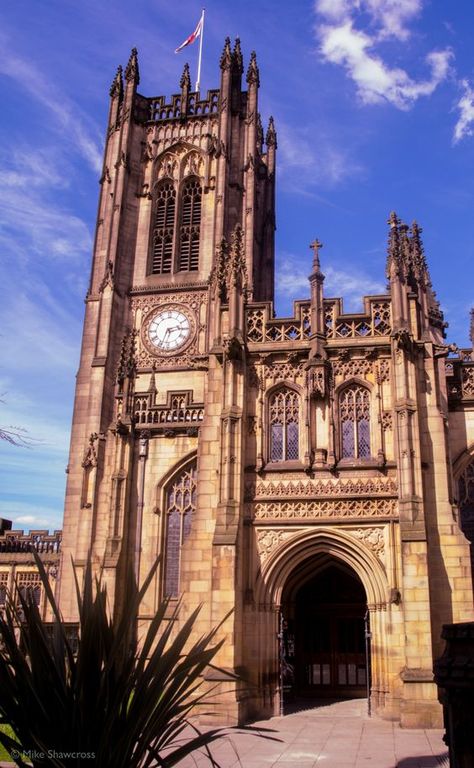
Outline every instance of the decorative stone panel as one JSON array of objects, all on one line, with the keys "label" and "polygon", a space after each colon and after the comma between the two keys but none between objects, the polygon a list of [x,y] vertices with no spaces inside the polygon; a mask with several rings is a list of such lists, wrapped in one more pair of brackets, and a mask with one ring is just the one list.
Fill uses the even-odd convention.
[{"label": "decorative stone panel", "polygon": [[371,498],[369,499],[347,499],[316,501],[257,502],[250,506],[250,515],[257,520],[289,520],[310,519],[314,520],[327,519],[338,519],[375,517],[386,518],[395,518],[398,514],[397,503],[395,499],[379,498]]}]

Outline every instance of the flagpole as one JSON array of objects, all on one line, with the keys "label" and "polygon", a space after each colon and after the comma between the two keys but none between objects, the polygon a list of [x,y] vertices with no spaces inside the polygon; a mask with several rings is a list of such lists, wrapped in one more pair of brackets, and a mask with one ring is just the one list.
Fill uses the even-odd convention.
[{"label": "flagpole", "polygon": [[203,41],[204,25],[205,10],[203,7],[202,12],[201,21],[202,19],[201,30],[199,47],[198,62],[198,66],[196,86],[196,91],[199,92],[200,90],[201,69],[202,53],[202,45]]}]

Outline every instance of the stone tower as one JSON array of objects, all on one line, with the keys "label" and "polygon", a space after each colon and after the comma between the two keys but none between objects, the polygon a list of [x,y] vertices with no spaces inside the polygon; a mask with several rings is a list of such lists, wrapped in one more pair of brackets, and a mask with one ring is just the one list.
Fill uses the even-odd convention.
[{"label": "stone tower", "polygon": [[[140,581],[160,554],[160,567],[142,607],[142,620],[151,619],[162,596],[174,601],[183,594],[180,619],[202,603],[196,632],[200,634],[222,621],[221,672],[208,673],[225,694],[220,715],[230,722],[277,711],[285,690],[294,695],[363,695],[369,683],[374,708],[408,726],[439,724],[440,712],[431,661],[440,650],[441,623],[471,618],[472,596],[468,544],[458,524],[452,478],[443,317],[431,285],[418,226],[408,227],[391,214],[387,270],[389,293],[365,298],[363,313],[345,315],[341,299],[324,297],[319,242],[315,239],[307,299],[295,302],[293,318],[275,318],[273,308],[276,131],[271,117],[264,137],[258,106],[259,72],[252,53],[242,91],[243,60],[239,42],[226,41],[222,55],[220,88],[202,96],[192,90],[187,65],[177,95],[150,99],[138,94],[139,74],[136,50],[112,83],[97,227],[76,394],[64,524],[60,596],[65,619],[77,618],[70,556],[81,570],[90,551],[96,568],[103,567],[111,603],[119,610],[124,567],[131,562]],[[456,405],[457,436],[468,425],[454,447],[456,455],[474,441],[473,403],[466,399]],[[371,635],[370,659],[364,653],[364,631]],[[243,675],[237,689],[229,672]]]}]

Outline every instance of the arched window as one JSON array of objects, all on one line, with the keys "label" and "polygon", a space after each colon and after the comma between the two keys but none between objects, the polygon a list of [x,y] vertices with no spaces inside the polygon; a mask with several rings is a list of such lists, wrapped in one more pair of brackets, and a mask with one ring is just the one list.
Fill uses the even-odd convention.
[{"label": "arched window", "polygon": [[461,528],[469,540],[473,542],[474,536],[474,463],[472,460],[464,470],[458,481],[458,488],[460,519]]},{"label": "arched window", "polygon": [[299,396],[295,391],[287,389],[280,389],[270,397],[269,404],[270,446],[270,461],[275,462],[290,460],[297,460],[299,456]]},{"label": "arched window", "polygon": [[179,593],[181,554],[181,549],[191,530],[192,519],[196,506],[196,461],[180,472],[169,485],[166,492],[165,568],[165,576],[164,593],[166,597],[177,597]]},{"label": "arched window", "polygon": [[157,193],[156,212],[153,233],[152,260],[152,274],[167,274],[172,272],[172,265],[173,243],[175,220],[176,195],[173,182],[168,180],[161,183],[158,188]]},{"label": "arched window", "polygon": [[182,190],[181,207],[181,216],[179,238],[180,246],[178,264],[178,271],[197,271],[199,267],[199,252],[202,192],[199,180],[195,177],[190,177],[184,182]]},{"label": "arched window", "polygon": [[370,394],[368,389],[359,385],[353,385],[344,389],[339,396],[339,420],[341,439],[341,458],[367,458],[371,456],[370,437]]}]

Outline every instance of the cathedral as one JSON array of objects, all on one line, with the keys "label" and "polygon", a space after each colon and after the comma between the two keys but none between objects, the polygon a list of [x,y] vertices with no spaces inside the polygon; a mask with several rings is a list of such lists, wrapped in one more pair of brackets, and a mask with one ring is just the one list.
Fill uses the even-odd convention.
[{"label": "cathedral", "polygon": [[139,69],[136,49],[112,82],[96,234],[75,400],[58,591],[65,621],[78,620],[71,556],[80,572],[90,552],[97,569],[103,566],[110,602],[119,611],[125,569],[131,566],[141,582],[159,555],[161,564],[141,606],[141,621],[150,621],[163,597],[173,605],[182,596],[179,622],[200,604],[196,636],[219,624],[224,643],[207,679],[220,690],[219,719],[232,724],[279,713],[288,699],[365,696],[369,691],[372,710],[407,727],[439,727],[442,715],[432,669],[443,647],[442,624],[473,618],[470,540],[474,540],[474,358],[471,350],[445,344],[444,319],[431,284],[419,227],[390,214],[386,294],[365,296],[362,313],[344,313],[342,299],[325,296],[321,244],[314,240],[307,296],[294,301],[293,317],[274,316],[274,251],[277,133],[271,116],[263,128],[258,106],[259,72],[254,52],[245,69],[240,44],[226,40],[220,62],[220,87],[204,94],[192,90],[187,64],[175,96],[146,97],[139,92]]}]

